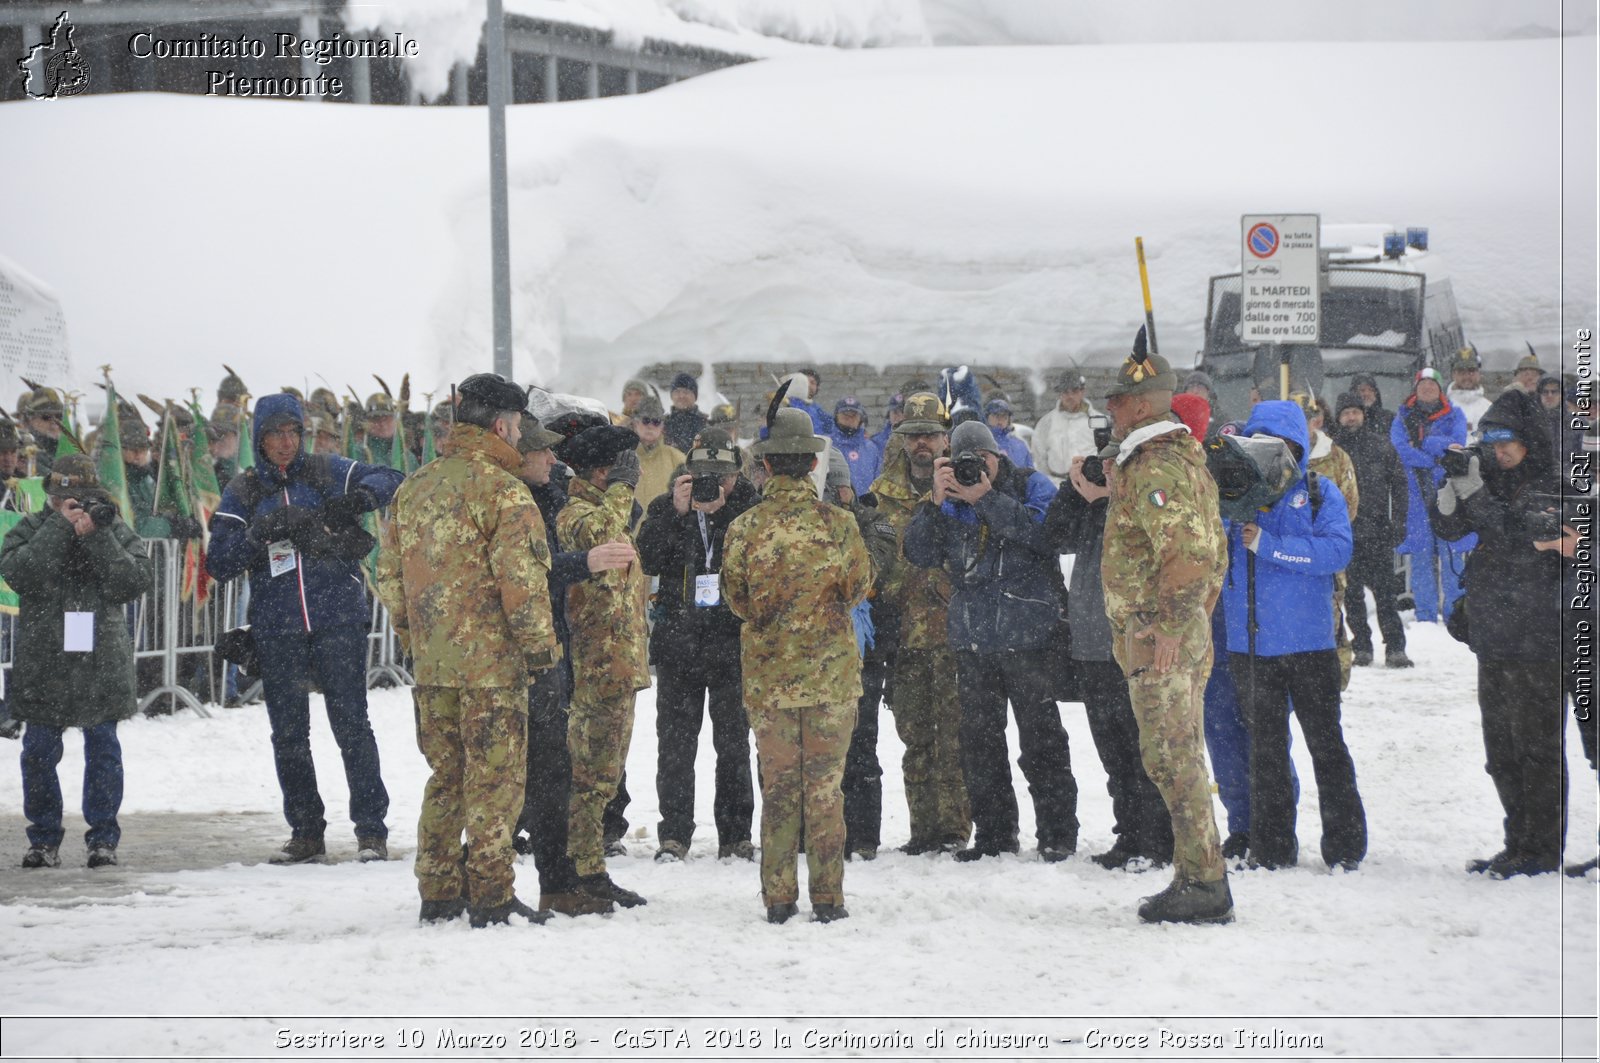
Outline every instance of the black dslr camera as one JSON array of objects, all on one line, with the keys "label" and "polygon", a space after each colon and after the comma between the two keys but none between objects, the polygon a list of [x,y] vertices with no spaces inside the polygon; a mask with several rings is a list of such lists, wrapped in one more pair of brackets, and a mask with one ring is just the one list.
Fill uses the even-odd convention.
[{"label": "black dslr camera", "polygon": [[1492,448],[1480,443],[1460,449],[1448,449],[1438,459],[1437,464],[1444,469],[1447,476],[1455,477],[1467,475],[1470,470],[1470,460],[1473,455],[1478,455],[1480,462],[1480,469],[1491,466],[1495,460]]},{"label": "black dslr camera", "polygon": [[715,474],[707,473],[693,475],[691,483],[691,498],[693,502],[708,503],[717,501],[721,496],[721,478]]},{"label": "black dslr camera", "polygon": [[1099,486],[1105,486],[1107,481],[1104,470],[1104,461],[1099,455],[1099,451],[1105,448],[1111,441],[1112,432],[1109,420],[1104,414],[1093,414],[1088,418],[1093,434],[1095,453],[1086,457],[1082,465],[1082,474],[1086,480]]},{"label": "black dslr camera", "polygon": [[115,520],[118,514],[117,508],[108,495],[99,491],[85,491],[82,496],[74,500],[79,507],[87,513],[96,527],[101,528],[110,526]]},{"label": "black dslr camera", "polygon": [[968,451],[955,456],[952,460],[953,475],[957,483],[964,487],[978,486],[988,469],[980,453]]}]

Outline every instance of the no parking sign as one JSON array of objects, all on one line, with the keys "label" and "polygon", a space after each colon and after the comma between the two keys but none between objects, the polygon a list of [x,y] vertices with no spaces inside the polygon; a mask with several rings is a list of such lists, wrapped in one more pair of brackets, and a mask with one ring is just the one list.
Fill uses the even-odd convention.
[{"label": "no parking sign", "polygon": [[1319,268],[1320,216],[1316,214],[1246,215],[1241,218],[1241,339],[1248,344],[1316,344],[1320,333],[1320,301]]}]

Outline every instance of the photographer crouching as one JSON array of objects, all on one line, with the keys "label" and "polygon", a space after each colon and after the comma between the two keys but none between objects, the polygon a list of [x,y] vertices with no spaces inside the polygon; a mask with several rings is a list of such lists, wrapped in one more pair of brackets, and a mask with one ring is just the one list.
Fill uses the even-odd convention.
[{"label": "photographer crouching", "polygon": [[[1489,773],[1505,812],[1503,851],[1490,858],[1471,861],[1467,870],[1499,879],[1556,871],[1564,845],[1567,778],[1562,743],[1565,719],[1558,612],[1561,589],[1563,536],[1558,514],[1546,512],[1559,487],[1544,417],[1535,398],[1513,388],[1499,397],[1479,420],[1480,443],[1470,448],[1452,447],[1439,460],[1446,476],[1429,511],[1434,531],[1450,542],[1476,532],[1480,539],[1466,566],[1465,639],[1478,659],[1478,697]],[[1459,639],[1462,616],[1452,615],[1450,629]]]},{"label": "photographer crouching", "polygon": [[50,510],[27,515],[6,536],[0,550],[0,574],[19,596],[16,653],[8,704],[12,716],[26,723],[21,760],[29,849],[22,861],[23,868],[59,867],[63,804],[56,768],[63,754],[63,731],[71,726],[83,730],[85,758],[83,802],[89,868],[116,865],[120,830],[117,818],[123,794],[123,766],[116,724],[136,714],[133,646],[123,606],[152,589],[153,567],[143,540],[119,518],[117,507],[101,489],[93,461],[83,454],[60,457],[45,481]]}]

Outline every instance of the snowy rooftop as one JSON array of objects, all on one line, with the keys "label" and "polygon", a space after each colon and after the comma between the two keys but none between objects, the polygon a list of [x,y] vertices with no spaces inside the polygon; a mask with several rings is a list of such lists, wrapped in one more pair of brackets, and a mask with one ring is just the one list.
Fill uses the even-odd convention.
[{"label": "snowy rooftop", "polygon": [[[660,360],[957,361],[1030,366],[1071,357],[1094,365],[1121,357],[1141,313],[1132,239],[1145,237],[1163,351],[1186,365],[1199,347],[1208,276],[1237,269],[1241,213],[1316,210],[1327,221],[1430,227],[1433,261],[1447,266],[1468,338],[1499,368],[1532,343],[1547,352],[1565,346],[1563,328],[1595,319],[1594,196],[1594,107],[1594,50],[1594,38],[1418,43],[1250,43],[979,48],[817,49],[716,73],[643,96],[514,108],[509,117],[514,313],[519,377],[607,396],[642,364]],[[489,362],[486,136],[482,110],[354,107],[133,95],[5,107],[9,157],[34,161],[0,173],[0,197],[28,207],[0,215],[0,249],[61,294],[81,378],[108,361],[124,389],[169,394],[214,381],[223,360],[242,369],[255,390],[411,371],[421,392]]]}]

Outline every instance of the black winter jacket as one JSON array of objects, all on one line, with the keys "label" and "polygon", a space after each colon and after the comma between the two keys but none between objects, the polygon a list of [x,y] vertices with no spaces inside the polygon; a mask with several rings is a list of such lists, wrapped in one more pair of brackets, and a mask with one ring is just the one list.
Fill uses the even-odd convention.
[{"label": "black winter jacket", "polygon": [[951,576],[953,590],[948,613],[948,634],[952,650],[984,653],[1043,648],[1053,643],[1061,616],[1062,581],[1056,552],[1049,546],[1043,524],[1044,513],[1056,492],[1047,477],[1028,469],[1017,469],[1003,458],[999,481],[975,506],[948,501],[942,509],[928,502],[918,504],[903,540],[903,554],[910,563],[926,568],[943,567]]},{"label": "black winter jacket", "polygon": [[1380,542],[1392,548],[1405,540],[1409,487],[1406,471],[1395,449],[1385,436],[1370,430],[1364,425],[1353,431],[1338,426],[1332,434],[1333,441],[1350,456],[1355,469],[1360,503],[1351,529],[1355,543]]},{"label": "black winter jacket", "polygon": [[[650,637],[650,661],[655,664],[711,655],[738,664],[741,621],[725,603],[702,607],[694,605],[695,576],[721,572],[724,537],[732,521],[761,500],[761,493],[746,479],[740,476],[723,507],[705,516],[706,538],[702,537],[699,512],[692,510],[684,516],[675,511],[671,491],[652,499],[635,539],[644,573],[660,577],[656,601],[656,622]],[[712,556],[707,561],[707,538]]]},{"label": "black winter jacket", "polygon": [[1112,661],[1112,631],[1106,611],[1101,572],[1104,528],[1109,499],[1103,498],[1090,502],[1080,495],[1069,479],[1063,482],[1045,517],[1045,529],[1052,548],[1060,553],[1075,555],[1068,595],[1068,618],[1071,629],[1071,659],[1087,661]]}]

